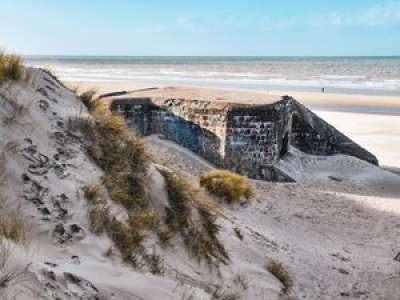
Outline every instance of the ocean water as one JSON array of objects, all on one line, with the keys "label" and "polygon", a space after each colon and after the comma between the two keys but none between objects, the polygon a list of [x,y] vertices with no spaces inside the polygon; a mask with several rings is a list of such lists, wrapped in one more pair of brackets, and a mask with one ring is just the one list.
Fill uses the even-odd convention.
[{"label": "ocean water", "polygon": [[83,81],[134,82],[142,84],[161,85],[187,85],[211,87],[221,87],[262,90],[313,91],[320,91],[323,87],[327,93],[346,93],[372,95],[400,96],[400,57],[140,57],[136,56],[128,57],[64,56],[28,56],[24,58],[26,65],[34,66],[49,67],[63,80],[74,81]]}]

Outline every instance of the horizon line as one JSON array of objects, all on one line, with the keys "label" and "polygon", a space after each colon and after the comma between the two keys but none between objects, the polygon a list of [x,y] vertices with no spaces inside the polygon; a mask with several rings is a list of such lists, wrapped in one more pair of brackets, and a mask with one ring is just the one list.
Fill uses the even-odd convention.
[{"label": "horizon line", "polygon": [[229,57],[236,58],[400,58],[400,54],[398,55],[121,55],[85,54],[18,54],[24,57],[95,57],[127,57],[144,57],[142,58],[150,57],[154,57],[167,58],[171,57],[178,58],[223,58]]}]

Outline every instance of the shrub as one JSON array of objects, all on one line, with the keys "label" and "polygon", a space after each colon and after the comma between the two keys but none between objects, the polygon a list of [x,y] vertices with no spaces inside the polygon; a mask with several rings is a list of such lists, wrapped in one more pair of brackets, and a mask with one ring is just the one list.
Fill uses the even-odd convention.
[{"label": "shrub", "polygon": [[265,267],[265,269],[271,273],[281,282],[284,287],[282,290],[283,293],[287,293],[289,291],[293,284],[293,282],[288,272],[284,266],[279,262],[274,260],[271,260]]},{"label": "shrub", "polygon": [[223,199],[229,203],[233,203],[239,201],[243,197],[248,199],[253,195],[252,189],[246,178],[244,177],[225,170],[217,170],[206,173],[200,176],[200,185],[205,188],[211,193]]},{"label": "shrub", "polygon": [[13,54],[5,54],[2,52],[0,52],[0,84],[7,81],[17,81],[21,79],[24,73],[24,66],[23,66],[21,57]]}]

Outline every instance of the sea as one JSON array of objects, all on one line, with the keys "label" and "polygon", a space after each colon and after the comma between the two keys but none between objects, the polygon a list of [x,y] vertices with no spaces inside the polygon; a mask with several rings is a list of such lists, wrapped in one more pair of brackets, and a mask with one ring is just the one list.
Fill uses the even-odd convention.
[{"label": "sea", "polygon": [[400,96],[400,57],[231,57],[159,57],[137,56],[25,56],[24,60],[27,65],[45,67],[49,68],[63,80],[69,81],[134,82],[139,84],[162,85],[186,85],[204,87],[233,88],[256,90],[275,90],[319,92],[323,90],[327,93],[339,93],[369,95]]}]

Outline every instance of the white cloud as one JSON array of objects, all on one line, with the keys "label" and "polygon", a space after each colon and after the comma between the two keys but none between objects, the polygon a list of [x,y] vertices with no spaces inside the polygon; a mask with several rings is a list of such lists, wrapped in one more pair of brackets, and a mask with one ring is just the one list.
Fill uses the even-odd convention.
[{"label": "white cloud", "polygon": [[315,25],[322,25],[345,26],[381,26],[400,23],[400,0],[395,2],[381,3],[377,4],[365,9],[356,11],[342,12],[335,12],[325,15],[318,16],[314,18],[311,18],[311,23]]}]

